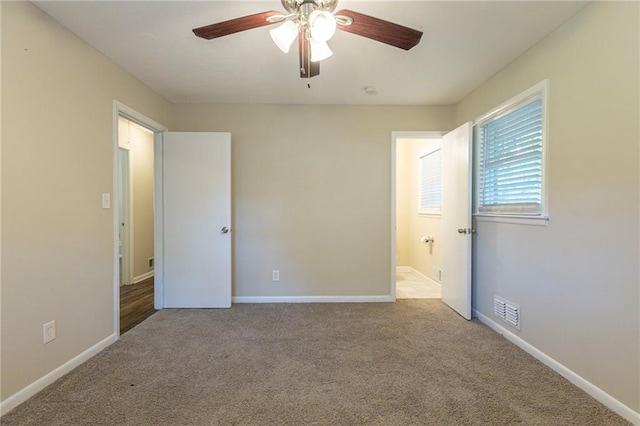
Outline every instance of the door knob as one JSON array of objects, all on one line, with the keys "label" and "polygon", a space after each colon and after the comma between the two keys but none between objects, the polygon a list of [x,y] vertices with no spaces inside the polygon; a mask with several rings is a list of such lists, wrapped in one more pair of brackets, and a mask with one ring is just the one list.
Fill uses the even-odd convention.
[{"label": "door knob", "polygon": [[229,232],[229,228],[225,226],[224,228],[223,226],[220,232],[222,234],[227,234]]},{"label": "door knob", "polygon": [[476,232],[476,230],[471,228],[460,228],[456,231],[461,234],[475,234]]}]

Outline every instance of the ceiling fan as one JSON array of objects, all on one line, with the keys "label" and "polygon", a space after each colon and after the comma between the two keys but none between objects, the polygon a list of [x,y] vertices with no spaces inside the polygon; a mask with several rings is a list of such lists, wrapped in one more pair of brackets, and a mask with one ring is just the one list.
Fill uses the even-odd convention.
[{"label": "ceiling fan", "polygon": [[338,29],[406,50],[410,49],[419,43],[423,32],[373,17],[349,10],[341,10],[334,13],[338,0],[281,0],[283,6],[288,12],[284,14],[276,11],[267,11],[193,29],[194,35],[206,39],[212,39],[251,29],[278,23],[283,24],[269,31],[272,39],[283,52],[287,53],[296,38],[298,39],[300,68],[300,78],[310,78],[319,75],[319,61],[327,58],[333,54],[326,43]]}]

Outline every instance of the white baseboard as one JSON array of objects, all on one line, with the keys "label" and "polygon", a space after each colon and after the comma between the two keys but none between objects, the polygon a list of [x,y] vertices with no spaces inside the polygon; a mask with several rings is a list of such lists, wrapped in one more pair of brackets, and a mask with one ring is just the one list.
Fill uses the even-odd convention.
[{"label": "white baseboard", "polygon": [[579,375],[544,353],[504,327],[478,311],[474,309],[473,314],[483,323],[529,354],[543,363],[613,411],[628,421],[635,425],[640,425],[640,414]]},{"label": "white baseboard", "polygon": [[425,280],[436,286],[441,286],[441,283],[431,278],[417,270],[413,268],[411,268],[413,273],[417,274]]},{"label": "white baseboard", "polygon": [[4,415],[33,396],[40,391],[81,364],[85,362],[117,340],[116,334],[112,334],[83,352],[47,374],[9,397],[0,403],[0,416]]},{"label": "white baseboard", "polygon": [[138,283],[154,276],[154,272],[153,270],[146,273],[133,278],[132,284],[136,284]]},{"label": "white baseboard", "polygon": [[380,296],[254,296],[256,297],[249,296],[245,297],[241,296],[232,298],[233,303],[319,303],[369,303],[390,302],[394,302],[396,298],[389,295],[384,295]]},{"label": "white baseboard", "polygon": [[436,286],[441,287],[441,283],[431,278],[412,267],[410,266],[397,266],[396,268],[397,272],[408,273],[410,273],[415,274],[419,276],[423,279],[427,281],[431,284]]}]

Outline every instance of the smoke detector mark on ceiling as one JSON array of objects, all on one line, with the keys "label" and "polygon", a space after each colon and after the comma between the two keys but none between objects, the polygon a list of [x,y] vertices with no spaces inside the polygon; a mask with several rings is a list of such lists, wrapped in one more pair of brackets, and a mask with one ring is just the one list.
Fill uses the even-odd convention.
[{"label": "smoke detector mark on ceiling", "polygon": [[365,86],[363,89],[364,92],[368,95],[372,96],[377,94],[377,89],[373,86]]}]

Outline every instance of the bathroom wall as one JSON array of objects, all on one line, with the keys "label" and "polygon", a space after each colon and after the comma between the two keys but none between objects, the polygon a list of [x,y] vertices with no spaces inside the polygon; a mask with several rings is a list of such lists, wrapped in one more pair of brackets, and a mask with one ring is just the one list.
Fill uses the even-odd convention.
[{"label": "bathroom wall", "polygon": [[132,122],[131,127],[131,159],[133,230],[133,259],[132,263],[134,283],[143,279],[153,272],[148,263],[149,259],[154,256],[154,225],[153,192],[154,162],[153,136],[152,132]]},{"label": "bathroom wall", "polygon": [[[442,260],[442,248],[441,216],[432,214],[418,214],[419,206],[419,157],[434,150],[440,143],[440,139],[398,139],[396,149],[396,246],[397,266],[409,266],[429,278],[439,281],[439,277],[434,272],[433,267],[441,268]],[[434,237],[434,243],[425,243],[421,242],[421,237]]]}]

